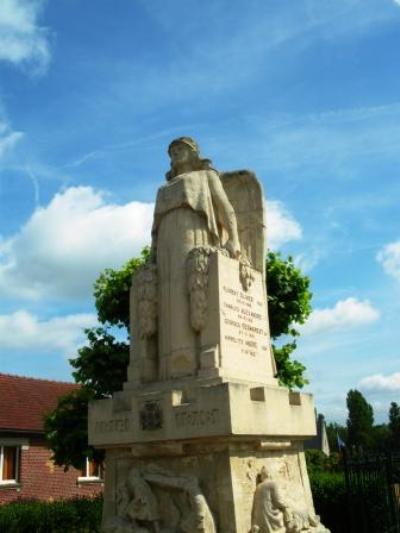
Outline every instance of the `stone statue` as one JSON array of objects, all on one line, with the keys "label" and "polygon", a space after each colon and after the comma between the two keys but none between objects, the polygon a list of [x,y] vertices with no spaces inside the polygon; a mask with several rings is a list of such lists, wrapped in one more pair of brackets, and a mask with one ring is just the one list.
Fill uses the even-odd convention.
[{"label": "stone statue", "polygon": [[159,290],[158,295],[159,314],[158,347],[160,370],[160,377],[164,379],[179,374],[194,374],[196,369],[196,336],[188,319],[190,315],[186,277],[186,262],[189,252],[194,248],[200,246],[224,247],[232,257],[237,258],[240,254],[240,246],[235,212],[226,194],[218,173],[212,168],[209,160],[200,158],[197,144],[187,136],[173,140],[168,149],[171,160],[171,169],[166,175],[167,183],[159,189],[156,202],[152,235],[152,256],[157,265]]},{"label": "stone statue", "polygon": [[[142,533],[173,533],[177,532],[186,533],[216,533],[216,530],[213,517],[206,500],[199,486],[197,478],[190,476],[180,476],[160,468],[155,465],[149,464],[144,470],[134,467],[130,469],[125,482],[119,486],[116,500],[117,506],[117,514],[111,518],[103,529],[105,533],[125,533],[129,532]],[[176,524],[165,524],[161,515],[167,512],[166,506],[169,499],[163,499],[161,506],[156,495],[155,489],[170,495],[175,493],[183,496]]]},{"label": "stone statue", "polygon": [[155,533],[159,533],[159,517],[157,501],[149,484],[144,478],[138,469],[132,468],[129,472],[126,485],[131,496],[131,498],[126,508],[126,514],[131,520],[140,522],[141,523],[148,523],[152,525],[152,529]]},{"label": "stone statue", "polygon": [[256,489],[254,496],[251,523],[251,533],[330,533],[320,522],[318,516],[311,514],[306,507],[300,508],[291,502],[285,493],[283,493],[278,481],[274,480],[272,472],[264,467],[262,467],[259,477],[260,481]]},{"label": "stone statue", "polygon": [[134,337],[143,339],[142,345],[137,347],[136,361],[142,360],[141,374],[145,381],[169,379],[182,376],[195,375],[198,369],[199,351],[198,333],[204,328],[207,317],[207,282],[209,255],[218,251],[240,262],[240,279],[244,290],[248,290],[254,278],[252,268],[264,273],[265,254],[264,215],[263,196],[259,182],[251,172],[243,171],[219,174],[212,166],[210,160],[201,158],[196,142],[188,137],[181,137],[171,142],[168,151],[171,161],[171,168],[166,175],[167,183],[159,188],[155,207],[152,234],[151,261],[135,276],[132,307],[137,306],[131,322]]},{"label": "stone statue", "polygon": [[271,479],[269,472],[263,467],[260,473],[260,483],[257,485],[253,501],[252,518],[251,522],[252,526],[251,533],[270,533],[274,532],[281,533],[286,533],[286,529],[284,523],[284,515],[288,507],[282,496],[277,483]]}]

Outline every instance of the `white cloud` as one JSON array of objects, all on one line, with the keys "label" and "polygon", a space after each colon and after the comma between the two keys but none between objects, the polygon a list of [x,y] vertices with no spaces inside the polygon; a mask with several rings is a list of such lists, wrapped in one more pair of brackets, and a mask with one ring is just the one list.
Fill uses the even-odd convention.
[{"label": "white cloud", "polygon": [[267,201],[267,240],[268,246],[272,249],[276,249],[288,242],[294,240],[299,240],[302,236],[302,230],[299,224],[287,210],[281,202],[277,201]]},{"label": "white cloud", "polygon": [[50,60],[50,53],[48,39],[48,33],[46,29],[38,25],[37,20],[44,4],[44,0],[1,0],[0,17],[0,60],[10,62],[16,65],[22,64],[26,64],[33,68],[36,72],[43,72],[46,68]]},{"label": "white cloud", "polygon": [[379,313],[371,304],[368,300],[361,301],[354,298],[346,298],[348,299],[338,301],[333,308],[319,309],[314,310],[307,322],[302,328],[303,334],[312,334],[334,330],[350,329],[354,327],[361,326],[376,321],[379,317]]},{"label": "white cloud", "polygon": [[56,195],[46,207],[37,208],[31,217],[19,233],[8,239],[0,241],[0,293],[26,298],[58,297],[85,298],[90,295],[93,283],[100,271],[107,267],[118,267],[130,258],[138,254],[144,245],[149,244],[153,210],[153,203],[132,202],[122,205],[107,203],[105,193],[88,187],[72,187]]},{"label": "white cloud", "polygon": [[385,272],[400,281],[400,241],[396,241],[386,245],[377,255],[377,259],[382,265]]},{"label": "white cloud", "polygon": [[0,119],[0,160],[8,152],[13,149],[17,142],[23,137],[23,133],[21,132],[11,130],[8,124]]},{"label": "white cloud", "polygon": [[11,314],[5,315],[0,315],[0,349],[11,350],[28,350],[46,352],[61,352],[67,355],[73,355],[77,347],[83,341],[83,328],[89,327],[96,324],[96,317],[92,314],[78,314],[52,318],[46,321],[41,321],[34,315],[24,310],[19,310]]},{"label": "white cloud", "polygon": [[359,386],[364,390],[374,392],[389,392],[400,391],[400,372],[396,372],[386,376],[382,374],[375,374],[364,378],[360,381]]},{"label": "white cloud", "polygon": [[[56,195],[47,206],[37,208],[31,217],[19,233],[0,242],[0,293],[25,298],[38,299],[48,297],[87,298],[92,290],[93,283],[100,271],[107,267],[118,267],[132,257],[139,254],[143,246],[150,243],[150,234],[154,207],[153,203],[133,202],[122,205],[108,203],[106,193],[87,187],[71,187]],[[301,238],[301,228],[280,202],[268,202],[269,213],[270,237],[271,246],[275,248],[290,240]]]}]

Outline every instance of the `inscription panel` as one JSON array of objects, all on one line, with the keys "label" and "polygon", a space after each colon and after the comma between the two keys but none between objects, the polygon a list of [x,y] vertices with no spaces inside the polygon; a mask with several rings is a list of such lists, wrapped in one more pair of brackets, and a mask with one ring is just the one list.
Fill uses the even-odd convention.
[{"label": "inscription panel", "polygon": [[[221,303],[221,322],[222,338],[224,349],[238,351],[244,356],[254,357],[258,354],[262,354],[266,355],[268,352],[268,339],[266,305],[261,298],[257,294],[245,292],[237,287],[234,287],[224,284],[220,293]],[[264,295],[261,289],[258,294]]]},{"label": "inscription panel", "polygon": [[106,420],[98,420],[95,422],[94,431],[96,433],[116,433],[114,432],[120,433],[129,431],[130,427],[129,419],[126,417],[118,418]]},{"label": "inscription panel", "polygon": [[188,427],[196,427],[211,426],[215,425],[219,422],[220,418],[220,411],[217,407],[212,409],[186,410],[175,412],[175,423],[177,428]]}]

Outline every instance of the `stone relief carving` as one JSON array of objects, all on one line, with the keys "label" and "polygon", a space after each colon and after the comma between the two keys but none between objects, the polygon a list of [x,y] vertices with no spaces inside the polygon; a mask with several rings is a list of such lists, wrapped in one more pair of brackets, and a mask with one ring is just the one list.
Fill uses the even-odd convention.
[{"label": "stone relief carving", "polygon": [[208,275],[210,256],[214,253],[220,253],[229,257],[229,252],[225,249],[220,249],[216,247],[206,246],[199,246],[192,249],[189,253],[186,260],[186,267],[187,283],[190,301],[190,318],[193,329],[197,332],[201,331],[205,327],[207,318],[208,298],[207,289],[208,291]]},{"label": "stone relief carving", "polygon": [[209,257],[213,249],[207,246],[200,246],[192,249],[187,256],[186,265],[187,280],[190,302],[190,318],[193,329],[198,332],[206,326],[208,297],[207,293],[208,285],[208,275]]},{"label": "stone relief carving", "polygon": [[272,468],[268,470],[263,466],[258,476],[258,484],[254,493],[250,533],[330,533],[319,521],[319,517],[312,513],[308,509],[297,502],[292,502],[283,488],[281,483],[275,479],[274,473]]},{"label": "stone relief carving", "polygon": [[116,515],[109,519],[103,529],[104,533],[217,533],[213,517],[206,500],[199,486],[197,478],[189,476],[178,476],[155,465],[148,465],[144,467],[134,467],[129,470],[126,480],[117,488],[116,499]]},{"label": "stone relief carving", "polygon": [[135,277],[136,296],[138,304],[139,333],[142,338],[151,337],[157,332],[157,306],[158,302],[157,275],[157,268],[155,264],[151,263],[147,263],[140,268]]},{"label": "stone relief carving", "polygon": [[247,291],[251,286],[254,280],[254,275],[252,270],[252,266],[249,260],[243,255],[240,259],[239,270],[239,275],[243,290]]},{"label": "stone relief carving", "polygon": [[[224,255],[229,256],[228,250],[209,246],[199,246],[192,249],[188,254],[186,261],[186,269],[187,283],[190,301],[190,318],[192,327],[196,332],[200,332],[206,326],[208,303],[208,275],[210,256],[214,253],[220,253]],[[239,276],[243,289],[247,292],[254,280],[254,276],[251,263],[245,256],[241,256],[239,260]]]},{"label": "stone relief carving", "polygon": [[161,407],[159,402],[153,401],[147,401],[140,410],[139,415],[141,428],[144,430],[154,430],[162,428],[163,422],[163,416]]}]

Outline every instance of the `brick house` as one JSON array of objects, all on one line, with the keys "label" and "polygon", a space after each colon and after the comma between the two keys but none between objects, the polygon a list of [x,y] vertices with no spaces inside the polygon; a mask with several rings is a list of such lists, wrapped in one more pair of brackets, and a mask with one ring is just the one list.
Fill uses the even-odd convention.
[{"label": "brick house", "polygon": [[81,471],[71,468],[66,472],[51,461],[51,452],[46,446],[43,427],[43,415],[55,408],[58,398],[76,388],[76,384],[0,374],[0,504],[21,499],[53,500],[82,496],[91,496],[101,492],[103,488],[101,469],[87,460]]}]

